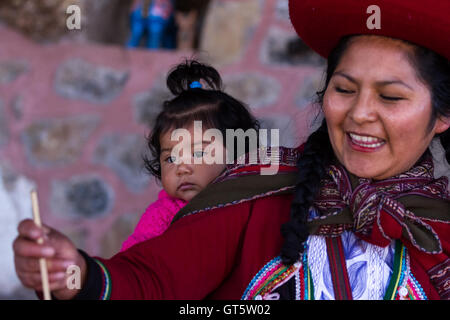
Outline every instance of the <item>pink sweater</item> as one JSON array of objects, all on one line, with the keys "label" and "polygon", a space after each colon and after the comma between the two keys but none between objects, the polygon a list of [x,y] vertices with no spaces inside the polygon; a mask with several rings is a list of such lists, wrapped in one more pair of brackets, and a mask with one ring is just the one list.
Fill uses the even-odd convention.
[{"label": "pink sweater", "polygon": [[124,251],[138,243],[160,235],[167,229],[176,213],[187,204],[187,201],[171,197],[163,190],[161,190],[158,195],[158,199],[147,208],[138,223],[134,231],[122,245],[121,252]]}]

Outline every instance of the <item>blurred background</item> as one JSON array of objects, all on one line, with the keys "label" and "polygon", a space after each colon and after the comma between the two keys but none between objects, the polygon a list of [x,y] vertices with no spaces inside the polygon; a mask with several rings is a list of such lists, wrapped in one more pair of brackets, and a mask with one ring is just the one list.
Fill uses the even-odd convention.
[{"label": "blurred background", "polygon": [[308,49],[296,35],[289,21],[287,0],[142,0],[0,0],[0,270],[0,299],[35,299],[34,293],[21,287],[14,271],[12,244],[19,220],[31,217],[30,189],[37,188],[43,222],[67,234],[79,247],[92,255],[110,257],[119,250],[122,243],[131,232],[147,206],[155,200],[161,187],[143,171],[142,154],[146,152],[146,138],[163,101],[171,96],[165,86],[165,78],[169,69],[186,58],[195,57],[218,68],[223,76],[226,91],[246,103],[261,122],[263,127],[280,129],[280,144],[287,146],[296,146],[303,142],[313,129],[311,124],[317,113],[311,104],[321,83],[325,61]]}]

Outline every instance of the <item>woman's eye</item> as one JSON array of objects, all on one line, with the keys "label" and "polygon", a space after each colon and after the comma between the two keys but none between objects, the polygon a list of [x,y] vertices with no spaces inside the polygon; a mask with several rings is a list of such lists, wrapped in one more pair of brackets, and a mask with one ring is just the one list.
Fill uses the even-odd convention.
[{"label": "woman's eye", "polygon": [[336,92],[347,94],[349,94],[354,93],[354,91],[343,89],[339,87],[335,87]]},{"label": "woman's eye", "polygon": [[402,100],[405,98],[399,97],[394,97],[390,96],[380,95],[381,98],[385,100],[392,101],[397,101]]}]

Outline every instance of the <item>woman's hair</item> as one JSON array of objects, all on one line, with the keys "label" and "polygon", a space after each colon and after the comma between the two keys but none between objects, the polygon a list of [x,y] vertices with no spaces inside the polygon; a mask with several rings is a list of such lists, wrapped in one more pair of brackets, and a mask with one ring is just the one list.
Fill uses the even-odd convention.
[{"label": "woman's hair", "polygon": [[[289,265],[295,263],[304,249],[304,244],[309,234],[306,223],[309,210],[320,187],[320,182],[325,174],[325,169],[335,158],[329,138],[325,118],[319,129],[310,135],[305,144],[304,151],[297,164],[299,171],[293,201],[291,207],[291,219],[281,227],[281,232],[284,238],[284,242],[281,252],[281,257],[284,264]],[[449,60],[428,49],[413,44],[414,49],[409,58],[412,64],[416,68],[418,77],[428,86],[432,97],[432,114],[430,124],[430,129],[438,117],[450,117],[450,64]],[[351,42],[352,36],[344,36],[332,51],[328,58],[325,83],[323,89],[317,93],[316,103],[322,106],[324,95],[333,74],[343,55]],[[439,135],[442,144],[445,150],[446,158],[450,164],[450,129]]]},{"label": "woman's hair", "polygon": [[[169,73],[166,82],[171,93],[175,95],[173,99],[164,101],[162,110],[156,118],[154,127],[147,138],[151,157],[144,156],[144,165],[146,170],[157,178],[161,179],[161,171],[160,160],[161,150],[160,139],[162,135],[173,129],[182,128],[191,125],[195,121],[201,121],[203,130],[214,128],[220,130],[224,139],[224,143],[226,146],[226,129],[236,130],[241,129],[245,131],[249,129],[259,130],[259,124],[243,103],[222,91],[222,80],[217,70],[210,66],[193,60],[187,60],[172,69]],[[196,81],[201,83],[202,87],[190,88],[191,84]],[[235,140],[234,161],[237,157],[237,145]],[[250,151],[246,141],[246,151]]]},{"label": "woman's hair", "polygon": [[[450,60],[426,48],[420,46],[414,45],[414,51],[409,56],[410,61],[416,68],[418,77],[427,85],[431,93],[432,115],[429,125],[430,131],[438,118],[441,117],[450,119]],[[445,152],[446,161],[450,163],[450,131],[448,128],[446,131],[438,135]]]}]

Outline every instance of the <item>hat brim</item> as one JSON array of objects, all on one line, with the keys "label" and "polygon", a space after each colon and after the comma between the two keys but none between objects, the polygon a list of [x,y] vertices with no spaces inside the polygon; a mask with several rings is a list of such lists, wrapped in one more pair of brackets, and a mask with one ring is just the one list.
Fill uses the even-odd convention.
[{"label": "hat brim", "polygon": [[[289,0],[289,12],[291,21],[297,33],[306,44],[319,54],[326,58],[342,36],[355,34],[368,34],[384,36],[405,40],[425,47],[434,51],[450,60],[450,0],[348,0]],[[367,23],[373,12],[367,12],[368,7],[375,4],[380,8],[380,29],[369,29]]]}]

